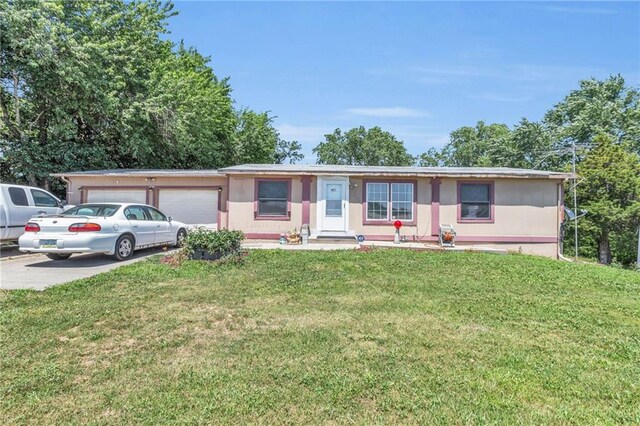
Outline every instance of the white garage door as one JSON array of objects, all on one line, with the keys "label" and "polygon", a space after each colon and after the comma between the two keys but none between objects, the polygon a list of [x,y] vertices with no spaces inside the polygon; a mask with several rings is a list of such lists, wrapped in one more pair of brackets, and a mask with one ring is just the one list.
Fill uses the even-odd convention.
[{"label": "white garage door", "polygon": [[86,202],[125,202],[146,204],[146,189],[89,189],[87,192],[87,198]]},{"label": "white garage door", "polygon": [[218,191],[215,189],[160,189],[158,195],[158,206],[160,210],[168,216],[172,216],[175,220],[192,225],[203,225],[209,228],[217,229],[218,209]]}]

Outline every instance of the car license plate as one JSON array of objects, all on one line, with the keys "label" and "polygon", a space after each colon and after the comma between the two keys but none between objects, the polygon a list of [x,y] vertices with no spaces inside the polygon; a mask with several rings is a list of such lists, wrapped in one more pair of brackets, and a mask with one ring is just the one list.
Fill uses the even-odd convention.
[{"label": "car license plate", "polygon": [[57,248],[57,240],[53,239],[41,239],[40,242],[40,247],[43,248]]}]

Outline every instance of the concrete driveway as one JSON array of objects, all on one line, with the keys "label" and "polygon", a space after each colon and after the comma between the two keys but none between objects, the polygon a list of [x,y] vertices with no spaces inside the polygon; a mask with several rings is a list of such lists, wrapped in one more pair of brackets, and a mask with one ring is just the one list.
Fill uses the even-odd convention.
[{"label": "concrete driveway", "polygon": [[48,287],[88,277],[114,269],[118,267],[142,260],[150,256],[167,252],[160,248],[148,249],[136,251],[132,259],[124,262],[118,262],[107,256],[93,254],[73,255],[69,259],[60,261],[52,261],[43,254],[25,254],[20,252],[15,248],[2,248],[2,254],[0,260],[0,289],[24,289],[43,290]]}]

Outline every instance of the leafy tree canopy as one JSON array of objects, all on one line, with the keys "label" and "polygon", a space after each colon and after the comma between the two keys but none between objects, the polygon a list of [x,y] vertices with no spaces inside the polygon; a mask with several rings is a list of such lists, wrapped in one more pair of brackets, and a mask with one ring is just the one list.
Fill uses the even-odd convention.
[{"label": "leafy tree canopy", "polygon": [[415,158],[408,153],[402,141],[397,140],[391,133],[384,131],[378,127],[374,127],[367,130],[362,126],[343,132],[338,128],[331,134],[325,135],[325,141],[317,145],[313,150],[317,157],[317,164],[358,165],[381,166],[408,166],[414,164]]},{"label": "leafy tree canopy", "polygon": [[570,92],[565,98],[546,113],[543,120],[555,144],[566,144],[574,142],[585,147],[589,147],[596,136],[603,133],[609,135],[615,143],[623,144],[640,154],[640,91],[627,86],[622,76],[616,75],[602,81],[594,79],[584,80],[579,83],[579,89]]},{"label": "leafy tree canopy", "polygon": [[[634,235],[640,224],[640,156],[625,148],[625,143],[614,143],[610,135],[602,133],[594,138],[595,147],[588,152],[577,169],[581,179],[577,187],[578,204],[589,213],[581,220],[580,229],[582,234],[596,244],[586,245],[586,254],[595,257],[596,253],[588,252],[596,248],[600,263],[608,264],[615,260],[621,263],[630,263],[634,261],[633,248],[636,240]],[[615,258],[612,257],[611,240],[617,248]]]},{"label": "leafy tree canopy", "polygon": [[[102,168],[218,168],[241,162],[273,162],[283,154],[276,149],[284,145],[267,114],[235,110],[228,79],[218,79],[210,65],[210,59],[201,55],[196,50],[163,39],[168,19],[175,14],[172,3],[158,0],[58,1],[15,0],[0,2],[0,143],[2,180],[49,186],[49,173]],[[299,147],[290,143],[287,156],[299,159]]]}]

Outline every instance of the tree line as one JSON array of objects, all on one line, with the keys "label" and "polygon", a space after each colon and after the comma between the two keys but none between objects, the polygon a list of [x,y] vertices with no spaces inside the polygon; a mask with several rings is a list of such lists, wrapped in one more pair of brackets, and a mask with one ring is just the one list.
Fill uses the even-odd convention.
[{"label": "tree line", "polygon": [[[579,255],[589,258],[597,258],[601,263],[629,265],[636,261],[637,243],[636,231],[640,228],[640,96],[638,90],[627,86],[623,78],[618,75],[601,81],[594,79],[580,81],[578,89],[572,91],[560,102],[551,108],[538,123],[524,118],[512,127],[502,123],[487,123],[480,121],[473,126],[465,126],[451,132],[449,142],[441,149],[432,148],[417,157],[412,156],[405,148],[403,142],[378,127],[367,129],[360,127],[343,132],[338,128],[314,149],[319,164],[348,164],[406,166],[507,167],[559,171],[571,171],[575,145],[577,181],[576,186],[578,209],[589,212],[579,222]],[[566,254],[574,255],[574,222],[567,222],[565,247]],[[565,186],[566,205],[572,207],[573,180]]]},{"label": "tree line", "polygon": [[76,170],[119,168],[217,168],[246,162],[269,163],[300,160],[300,143],[282,140],[273,124],[273,117],[266,113],[235,107],[229,79],[216,77],[209,60],[194,48],[166,40],[167,20],[175,14],[172,3],[158,0],[144,1],[64,1],[10,0],[0,3],[0,174],[1,180],[50,187],[49,173]]}]

